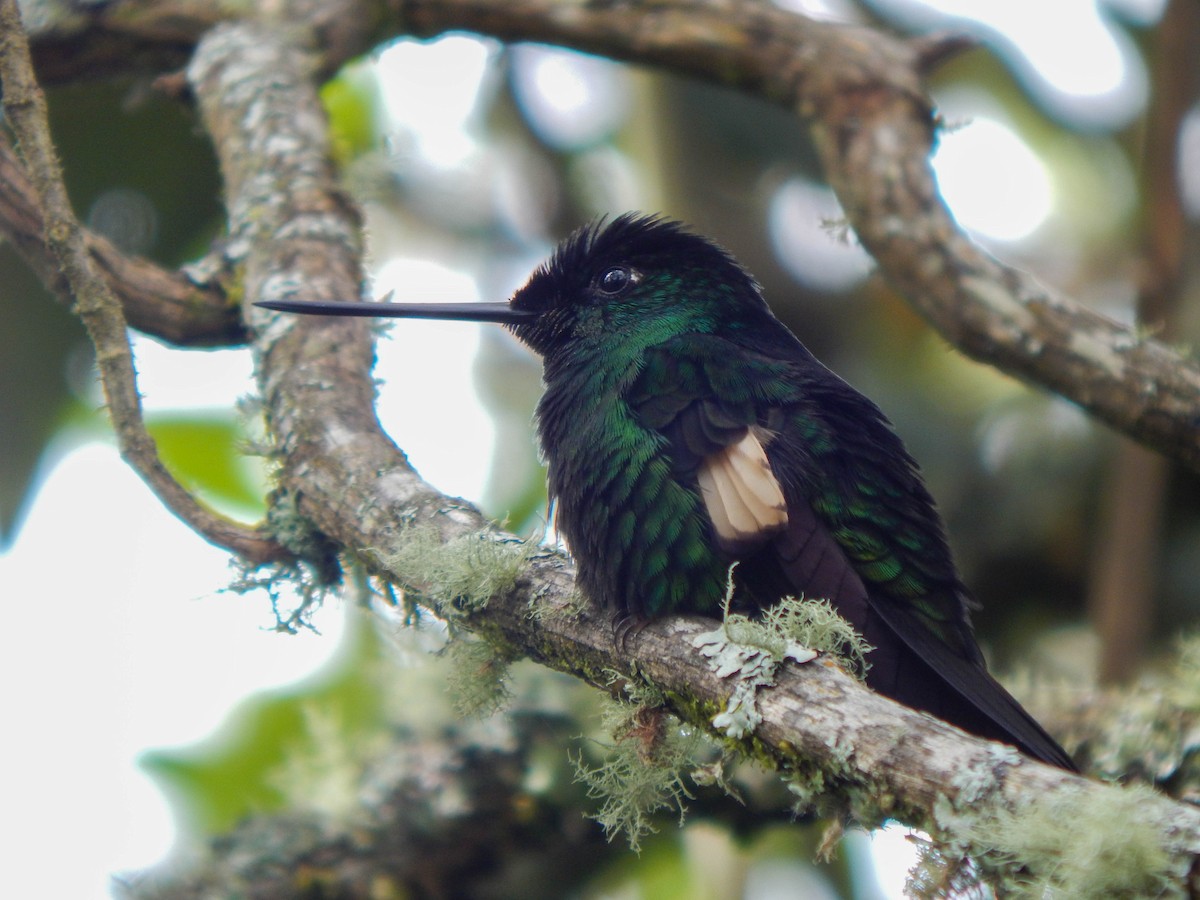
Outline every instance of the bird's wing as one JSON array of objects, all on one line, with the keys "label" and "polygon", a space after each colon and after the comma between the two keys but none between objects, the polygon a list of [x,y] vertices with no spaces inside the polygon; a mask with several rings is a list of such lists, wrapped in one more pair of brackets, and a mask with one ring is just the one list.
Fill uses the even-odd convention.
[{"label": "bird's wing", "polygon": [[1067,768],[1073,767],[1063,751],[986,670],[969,622],[966,593],[960,582],[934,506],[912,460],[876,405],[809,357],[752,351],[713,335],[684,335],[649,351],[625,398],[641,425],[664,436],[677,472],[694,473],[719,545],[733,558],[744,559],[738,575],[770,603],[786,594],[826,599],[873,645],[868,681],[874,688],[910,706],[923,709],[975,733],[1012,743],[1031,755]]},{"label": "bird's wing", "polygon": [[686,477],[694,477],[718,545],[732,556],[741,556],[786,528],[788,516],[784,489],[772,469],[766,450],[774,435],[767,426],[766,399],[760,386],[771,373],[754,378],[753,360],[745,359],[742,350],[722,339],[707,335],[684,335],[646,352],[641,369],[625,398],[640,425],[665,437],[674,470]]},{"label": "bird's wing", "polygon": [[1071,771],[1077,770],[1075,764],[1060,746],[1002,685],[994,679],[981,662],[975,662],[934,636],[911,609],[891,603],[872,603],[872,609],[883,621],[888,631],[900,638],[909,653],[899,652],[886,662],[873,652],[868,682],[872,688],[905,704],[926,711],[971,733],[1015,745],[1030,756]]},{"label": "bird's wing", "polygon": [[[873,646],[868,684],[907,705],[922,709],[976,734],[1014,744],[1029,755],[1065,768],[1075,768],[1063,750],[988,672],[969,620],[969,596],[957,573],[934,502],[904,446],[876,405],[830,372],[808,366],[802,372],[803,415],[788,415],[780,439],[770,447],[771,462],[784,484],[799,484],[802,498],[788,492],[789,528],[775,540],[776,556],[792,584],[805,587],[807,596],[827,597]],[[852,572],[845,572],[820,556],[838,556],[838,550]],[[791,474],[806,467],[808,474],[794,479]]]}]

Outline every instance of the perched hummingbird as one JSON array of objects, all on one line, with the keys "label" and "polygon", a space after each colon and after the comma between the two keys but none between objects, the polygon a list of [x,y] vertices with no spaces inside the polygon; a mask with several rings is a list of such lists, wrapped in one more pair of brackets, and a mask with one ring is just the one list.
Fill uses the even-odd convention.
[{"label": "perched hummingbird", "polygon": [[628,624],[672,613],[719,614],[733,561],[736,597],[745,608],[768,608],[786,595],[826,598],[870,643],[868,686],[902,703],[930,713],[979,736],[1006,742],[1044,762],[1074,770],[1069,756],[987,671],[968,616],[972,601],[956,570],[935,506],[911,457],[878,406],[823,366],[771,312],[755,279],[724,249],[668,219],[628,214],[584,228],[565,240],[508,303],[430,304],[263,302],[269,308],[326,314],[460,319],[502,323],[544,359],[545,392],[537,407],[537,425],[560,530],[577,562],[578,579],[586,595]]}]

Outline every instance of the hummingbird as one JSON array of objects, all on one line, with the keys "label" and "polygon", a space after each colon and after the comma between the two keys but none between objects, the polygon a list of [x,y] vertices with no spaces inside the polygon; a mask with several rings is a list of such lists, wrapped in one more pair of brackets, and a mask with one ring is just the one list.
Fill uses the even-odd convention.
[{"label": "hummingbird", "polygon": [[869,643],[867,686],[981,737],[1006,743],[1043,762],[1074,771],[1070,757],[988,671],[969,618],[973,600],[954,563],[941,520],[916,464],[878,406],[823,365],[769,309],[759,283],[732,255],[714,242],[667,218],[631,213],[585,226],[563,241],[508,302],[447,304],[263,301],[264,308],[321,314],[470,320],[501,323],[543,359],[544,392],[537,406],[536,423],[558,529],[575,560],[584,596],[611,612],[615,623],[635,626],[671,613],[720,614],[732,577],[739,607],[764,610],[786,596],[825,598]]}]

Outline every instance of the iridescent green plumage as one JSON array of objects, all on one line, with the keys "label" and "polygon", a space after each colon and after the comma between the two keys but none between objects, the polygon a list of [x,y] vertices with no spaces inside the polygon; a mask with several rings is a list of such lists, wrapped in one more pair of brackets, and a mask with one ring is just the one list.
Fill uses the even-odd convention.
[{"label": "iridescent green plumage", "polygon": [[1071,769],[1068,756],[987,672],[968,618],[969,596],[958,576],[937,513],[912,459],[878,408],[818,362],[769,310],[754,279],[726,251],[666,220],[629,215],[583,230],[565,241],[510,302],[442,312],[435,306],[355,305],[350,314],[413,315],[502,321],[544,358],[545,394],[538,407],[538,428],[559,528],[577,561],[579,581],[586,595],[627,623],[682,611],[715,614],[725,594],[729,567],[735,560],[736,602],[744,608],[765,608],[787,595],[827,598],[872,644],[868,684],[906,704],[932,712],[971,732],[1008,742],[1045,761]]}]

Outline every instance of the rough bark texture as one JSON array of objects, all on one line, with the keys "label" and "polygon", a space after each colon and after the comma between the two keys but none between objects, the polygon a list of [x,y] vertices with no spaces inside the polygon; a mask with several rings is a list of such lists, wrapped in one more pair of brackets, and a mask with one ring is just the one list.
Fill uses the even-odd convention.
[{"label": "rough bark texture", "polygon": [[140,900],[201,900],[205,898],[325,898],[405,897],[560,898],[564,885],[577,884],[613,853],[598,826],[582,818],[579,808],[529,790],[526,777],[535,751],[546,745],[571,740],[575,726],[569,720],[538,716],[506,717],[483,726],[460,728],[430,738],[398,733],[386,752],[371,762],[361,776],[358,802],[341,817],[310,810],[250,818],[214,843],[208,856],[188,865],[125,877],[119,887],[119,896]]}]

